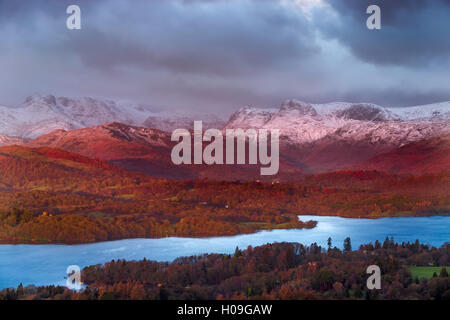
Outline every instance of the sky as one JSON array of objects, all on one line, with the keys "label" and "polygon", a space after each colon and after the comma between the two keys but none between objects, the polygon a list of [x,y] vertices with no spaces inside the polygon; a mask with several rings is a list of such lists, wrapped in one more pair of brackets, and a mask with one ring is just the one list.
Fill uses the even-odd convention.
[{"label": "sky", "polygon": [[[29,95],[36,94],[76,97],[86,96],[144,103],[158,109],[183,109],[228,114],[246,105],[265,108],[278,106],[283,100],[294,98],[308,102],[321,103],[333,101],[370,102],[389,107],[411,106],[450,100],[450,0],[164,0],[96,0],[0,0],[0,105],[17,106]],[[366,26],[367,6],[377,4],[381,10],[381,30],[369,30]],[[81,7],[81,30],[68,30],[66,8],[74,3]]]}]

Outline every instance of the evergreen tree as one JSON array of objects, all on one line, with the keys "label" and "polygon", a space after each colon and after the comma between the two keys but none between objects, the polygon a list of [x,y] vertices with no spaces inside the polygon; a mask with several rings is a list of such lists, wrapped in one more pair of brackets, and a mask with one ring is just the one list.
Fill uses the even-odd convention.
[{"label": "evergreen tree", "polygon": [[388,249],[390,245],[390,239],[387,237],[386,237],[384,242],[383,245],[383,249]]},{"label": "evergreen tree", "polygon": [[379,241],[377,239],[375,242],[374,248],[376,249],[380,249],[381,247],[381,245]]},{"label": "evergreen tree", "polygon": [[344,241],[344,250],[345,252],[349,252],[352,251],[351,241],[350,237],[347,237]]},{"label": "evergreen tree", "polygon": [[[17,286],[17,290],[16,293],[18,298],[19,298],[24,295],[24,292],[22,283],[20,283],[18,287]],[[442,270],[441,273],[442,275]]]}]

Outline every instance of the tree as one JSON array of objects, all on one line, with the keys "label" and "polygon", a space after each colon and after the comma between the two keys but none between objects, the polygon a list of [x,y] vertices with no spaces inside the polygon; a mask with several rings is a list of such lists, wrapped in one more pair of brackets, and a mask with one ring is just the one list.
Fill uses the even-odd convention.
[{"label": "tree", "polygon": [[[24,291],[22,283],[20,283],[19,286],[18,286],[16,291],[17,295],[18,298],[22,297],[24,295]],[[441,272],[442,274],[442,271]]]},{"label": "tree", "polygon": [[389,247],[389,239],[390,238],[386,237],[383,243],[383,249],[388,249]]},{"label": "tree", "polygon": [[328,251],[330,251],[332,246],[332,240],[330,236],[327,241],[328,249]]},{"label": "tree", "polygon": [[239,257],[243,254],[242,253],[241,251],[238,247],[237,245],[235,251],[234,256],[235,258]]},{"label": "tree", "polygon": [[350,237],[347,237],[344,241],[344,250],[345,252],[349,252],[352,251],[351,241]]},{"label": "tree", "polygon": [[141,300],[145,299],[146,295],[146,292],[143,285],[141,283],[137,283],[132,287],[130,295],[130,299],[135,300]]},{"label": "tree", "polygon": [[379,241],[377,239],[375,242],[374,248],[376,249],[380,249],[381,247],[381,245]]},{"label": "tree", "polygon": [[102,300],[116,300],[117,298],[113,292],[104,292],[100,297],[99,299]]}]

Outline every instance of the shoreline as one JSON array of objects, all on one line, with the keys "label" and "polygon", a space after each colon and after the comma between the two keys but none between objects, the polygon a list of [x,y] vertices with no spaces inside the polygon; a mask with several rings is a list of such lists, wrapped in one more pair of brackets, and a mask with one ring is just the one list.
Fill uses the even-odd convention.
[{"label": "shoreline", "polygon": [[269,232],[277,230],[295,230],[312,229],[316,227],[311,228],[283,228],[263,229],[257,230],[254,232],[244,233],[240,233],[229,235],[202,236],[179,236],[157,237],[153,237],[141,238],[143,237],[113,239],[104,241],[84,242],[67,243],[61,242],[48,243],[30,242],[18,242],[14,243],[6,241],[0,240],[0,245],[10,245],[17,246],[21,245],[40,246],[49,246],[53,245],[62,246],[71,246],[84,245],[97,244],[127,240],[149,240],[172,239],[203,239],[226,238],[230,238],[238,236],[257,234],[263,232]]},{"label": "shoreline", "polygon": [[[316,228],[320,221],[310,220],[314,223],[314,227],[290,228],[266,228],[256,230],[253,232],[242,232],[228,235],[188,236],[179,236],[173,235],[165,237],[131,237],[107,240],[103,241],[81,242],[73,242],[69,243],[63,242],[13,242],[5,240],[0,240],[0,246],[5,245],[18,246],[22,245],[33,246],[69,246],[88,245],[97,244],[127,240],[149,240],[172,239],[187,239],[185,240],[200,239],[229,238],[240,236],[249,235],[278,230],[301,230],[305,229],[308,230]],[[385,219],[425,218],[440,217],[449,217],[450,213],[445,214],[435,215],[394,216],[372,217],[350,217],[334,215],[300,215],[297,217],[314,217],[325,218],[327,217],[332,218],[349,219],[375,221]],[[304,224],[310,221],[302,221]]]}]

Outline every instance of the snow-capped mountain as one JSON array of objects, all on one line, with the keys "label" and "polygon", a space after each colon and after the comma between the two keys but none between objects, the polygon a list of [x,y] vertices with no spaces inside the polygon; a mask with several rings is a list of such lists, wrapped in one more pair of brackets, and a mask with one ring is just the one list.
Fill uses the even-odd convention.
[{"label": "snow-capped mountain", "polygon": [[17,136],[33,138],[57,129],[70,130],[99,124],[112,121],[133,122],[133,119],[126,113],[113,101],[101,101],[89,98],[68,98],[62,97],[34,95],[27,98],[23,104],[17,108],[0,107],[0,133]]},{"label": "snow-capped mountain", "polygon": [[333,138],[338,140],[359,141],[363,140],[373,144],[379,143],[400,146],[410,142],[450,133],[450,102],[418,107],[404,108],[385,108],[374,104],[364,103],[353,103],[337,102],[326,104],[310,104],[296,100],[287,100],[277,109],[258,109],[246,106],[232,115],[225,128],[250,128],[281,129],[281,134],[285,141],[295,144],[313,143],[325,138]]},{"label": "snow-capped mountain", "polygon": [[403,120],[416,120],[423,119],[446,120],[450,120],[450,101],[444,102],[426,105],[415,106],[411,107],[399,108],[391,109]]},{"label": "snow-capped mountain", "polygon": [[23,139],[15,137],[9,137],[4,135],[0,135],[0,148],[1,146],[16,145],[21,145],[25,143],[25,142]]},{"label": "snow-capped mountain", "polygon": [[261,128],[270,130],[279,129],[281,142],[280,151],[283,156],[295,163],[303,170],[310,173],[324,172],[345,169],[383,153],[387,153],[414,142],[440,137],[450,134],[450,102],[410,108],[388,108],[368,103],[354,103],[336,102],[325,104],[311,104],[295,100],[286,100],[279,108],[265,109],[259,109],[247,106],[233,114],[224,129],[251,128],[257,129]]},{"label": "snow-capped mountain", "polygon": [[[232,115],[223,130],[230,129],[260,128],[281,130],[280,159],[280,175],[289,178],[304,174],[325,172],[351,168],[381,154],[397,154],[395,150],[415,142],[425,141],[450,134],[448,114],[448,104],[442,104],[438,107],[430,105],[431,113],[406,113],[401,109],[389,109],[374,104],[364,103],[355,104],[349,103],[311,104],[295,100],[286,100],[278,109],[258,109],[247,106]],[[74,130],[58,130],[38,138],[26,145],[33,147],[45,146],[63,149],[89,157],[99,158],[133,171],[145,172],[155,176],[174,178],[226,177],[234,179],[254,176],[250,168],[239,167],[222,169],[215,166],[186,166],[180,167],[172,165],[169,155],[174,144],[170,140],[170,132],[163,132],[175,128],[191,128],[193,120],[202,120],[193,115],[194,119],[183,118],[181,113],[179,117],[167,122],[153,118],[146,121],[148,126],[165,126],[162,131],[117,123],[108,123],[103,125]],[[230,171],[230,175],[224,175],[226,170]],[[427,150],[424,146],[419,150]],[[442,168],[435,165],[432,168]],[[432,117],[425,116],[432,113]]]},{"label": "snow-capped mountain", "polygon": [[[194,120],[203,120],[203,128],[234,129],[260,128],[281,130],[280,156],[283,163],[282,168],[293,168],[305,173],[323,172],[348,168],[381,154],[386,154],[411,143],[450,135],[450,102],[407,108],[386,108],[375,104],[335,102],[326,104],[311,104],[295,100],[286,100],[278,108],[262,109],[247,106],[232,114],[226,124],[218,117],[186,111],[156,112],[144,105],[80,98],[75,99],[50,96],[31,96],[18,109],[0,107],[0,134],[8,136],[0,138],[0,144],[21,144],[20,140],[9,137],[34,138],[40,136],[32,145],[58,147],[90,157],[96,157],[123,164],[125,168],[141,171],[147,168],[156,168],[153,172],[166,174],[171,166],[159,167],[169,161],[170,132],[178,128],[192,128]],[[184,172],[178,176],[190,177],[191,172]],[[204,174],[194,168],[197,176]]]},{"label": "snow-capped mountain", "polygon": [[120,103],[109,100],[100,100],[89,98],[74,98],[34,95],[27,98],[24,103],[17,108],[0,107],[0,134],[30,138],[34,138],[58,129],[69,130],[94,126],[110,122],[118,122],[130,125],[150,125],[154,128],[170,131],[176,128],[184,128],[187,123],[191,123],[195,120],[204,120],[208,124],[224,126],[220,119],[214,116],[202,114],[183,114],[179,111],[173,113],[169,111],[155,112],[149,106],[132,103]]}]

